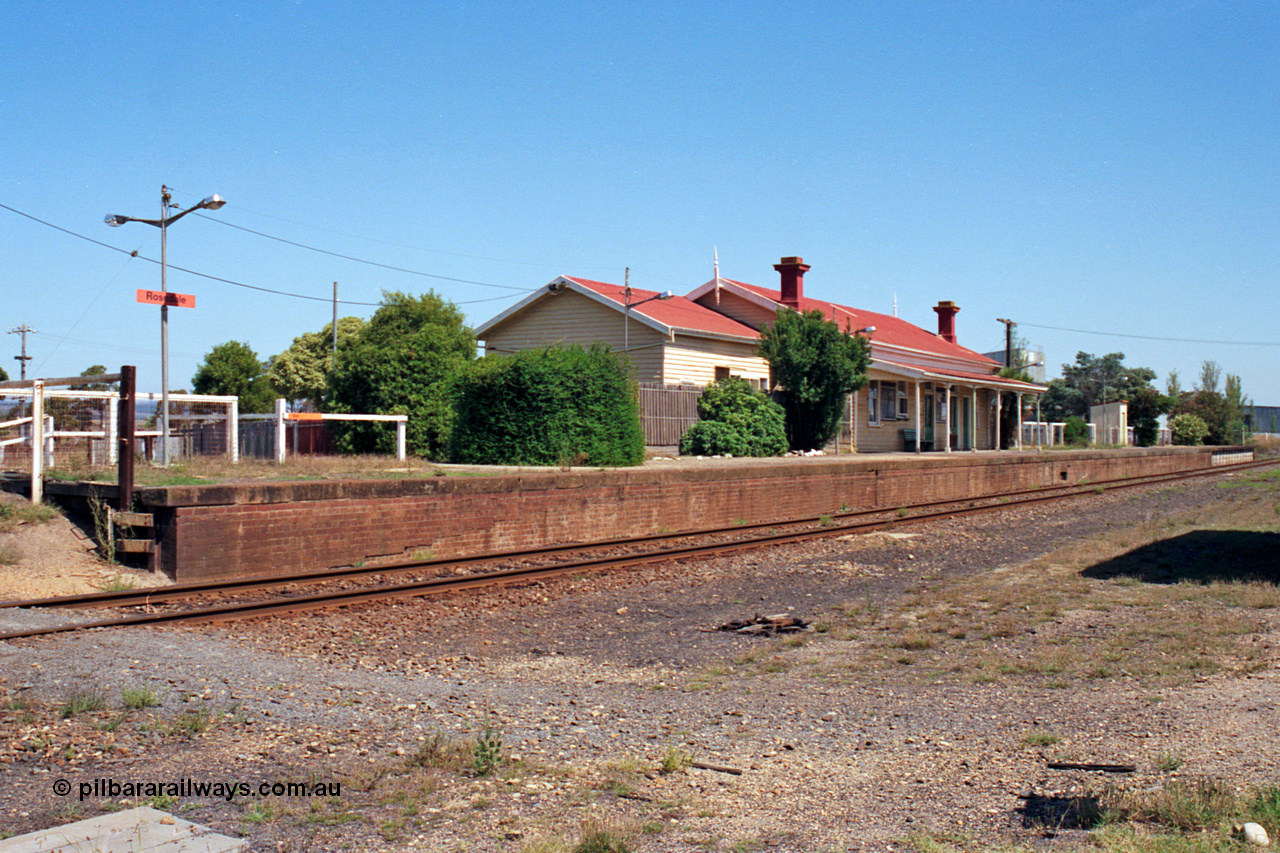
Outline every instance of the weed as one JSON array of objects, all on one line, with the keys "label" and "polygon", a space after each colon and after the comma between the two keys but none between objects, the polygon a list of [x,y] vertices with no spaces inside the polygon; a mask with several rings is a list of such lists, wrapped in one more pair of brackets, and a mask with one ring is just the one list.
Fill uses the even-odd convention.
[{"label": "weed", "polygon": [[429,549],[419,549],[412,554],[411,559],[417,561],[424,561],[433,559],[434,555],[432,549],[428,548]]},{"label": "weed", "polygon": [[1042,747],[1054,745],[1060,742],[1059,736],[1051,732],[1038,729],[1030,731],[1023,736],[1022,742],[1027,746]]},{"label": "weed", "polygon": [[821,514],[818,519],[820,527],[831,527],[834,523],[833,516],[829,514]]},{"label": "weed", "polygon": [[456,771],[463,767],[466,753],[466,747],[456,742],[443,732],[435,731],[423,740],[418,749],[408,760],[408,765],[429,769],[446,769]]},{"label": "weed", "polygon": [[115,537],[111,528],[112,522],[112,508],[95,493],[89,495],[88,503],[93,522],[95,537],[98,543],[101,555],[109,565],[115,565],[116,559]]},{"label": "weed", "polygon": [[479,776],[486,776],[492,773],[500,766],[502,759],[502,742],[500,729],[490,714],[486,712],[483,719],[480,732],[476,738],[473,750],[473,758],[472,767]]},{"label": "weed", "polygon": [[104,592],[120,592],[132,590],[136,588],[135,581],[129,577],[118,573],[108,578],[98,586],[98,590]]},{"label": "weed", "polygon": [[902,518],[906,516],[908,512],[907,508],[903,507],[899,507],[896,511],[896,515],[898,518]]},{"label": "weed", "polygon": [[1156,769],[1162,772],[1172,772],[1179,769],[1185,761],[1180,754],[1168,752],[1161,752],[1155,763]]},{"label": "weed", "polygon": [[172,729],[175,733],[191,736],[205,731],[210,727],[212,715],[209,706],[201,705],[200,707],[183,711],[176,719],[173,724]]},{"label": "weed", "polygon": [[143,804],[161,811],[171,811],[174,807],[177,801],[175,797],[165,794],[159,794],[143,802]]},{"label": "weed", "polygon": [[263,801],[249,804],[241,818],[245,822],[256,824],[264,824],[273,822],[282,815],[282,810],[272,803]]},{"label": "weed", "polygon": [[904,649],[914,651],[922,651],[927,650],[933,647],[933,640],[926,635],[918,633],[911,633],[906,635],[899,641],[898,646]]},{"label": "weed", "polygon": [[0,546],[0,565],[10,566],[20,563],[24,557],[23,551],[11,543],[6,543]]},{"label": "weed", "polygon": [[69,719],[81,713],[101,710],[105,705],[105,697],[99,689],[94,687],[76,689],[68,693],[63,703],[59,708],[59,716],[63,719]]},{"label": "weed", "polygon": [[672,745],[667,747],[660,764],[659,771],[662,775],[670,775],[680,771],[693,761],[694,756]]},{"label": "weed", "polygon": [[116,732],[127,718],[127,714],[120,714],[111,720],[100,724],[94,727],[101,731]]},{"label": "weed", "polygon": [[581,836],[572,849],[572,853],[631,853],[630,840],[631,832],[616,826],[592,821],[584,824]]}]

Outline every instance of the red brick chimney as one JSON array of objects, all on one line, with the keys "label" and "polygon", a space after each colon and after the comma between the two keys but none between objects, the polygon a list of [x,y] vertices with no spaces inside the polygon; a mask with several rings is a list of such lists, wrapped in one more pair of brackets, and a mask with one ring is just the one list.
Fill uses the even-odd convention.
[{"label": "red brick chimney", "polygon": [[941,301],[933,309],[938,315],[938,335],[945,340],[954,344],[958,343],[955,328],[955,315],[961,309],[952,301]]},{"label": "red brick chimney", "polygon": [[803,276],[811,267],[803,263],[803,259],[799,257],[783,257],[780,263],[774,265],[774,269],[781,274],[781,303],[795,310],[799,310],[801,300],[803,296]]}]

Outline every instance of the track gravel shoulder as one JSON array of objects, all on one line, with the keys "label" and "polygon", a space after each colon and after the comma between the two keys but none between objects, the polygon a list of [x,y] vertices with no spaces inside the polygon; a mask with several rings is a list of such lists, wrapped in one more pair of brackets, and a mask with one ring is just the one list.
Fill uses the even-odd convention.
[{"label": "track gravel shoulder", "polygon": [[[990,844],[1083,839],[1066,818],[1063,805],[1101,780],[1045,767],[1053,756],[1139,765],[1131,784],[1158,784],[1162,757],[1179,756],[1182,774],[1215,776],[1241,784],[1274,781],[1280,698],[1273,609],[1255,613],[1255,667],[1159,685],[1120,673],[1062,685],[1038,676],[974,680],[899,662],[847,623],[870,614],[896,612],[922,593],[983,572],[1018,572],[1035,558],[1091,536],[1234,497],[1207,480],[1176,488],[1093,496],[1071,504],[918,525],[903,532],[771,549],[737,557],[661,566],[604,578],[587,577],[438,600],[422,599],[215,629],[119,630],[0,643],[0,828],[16,834],[98,813],[135,797],[78,796],[81,784],[95,781],[247,781],[255,791],[230,803],[211,796],[178,796],[157,805],[224,833],[248,836],[255,850],[555,850],[550,840],[572,841],[590,824],[629,834],[637,851],[902,849],[915,834],[960,835]],[[824,631],[790,638],[749,638],[713,630],[724,621],[780,611],[815,620]],[[500,727],[506,762],[498,773],[480,777],[469,767],[474,754],[449,748],[477,735],[486,719]],[[1047,633],[1120,630],[1123,611],[1064,615],[1038,629]],[[341,795],[307,798],[257,795],[260,782],[342,783]],[[991,660],[1020,661],[1043,636],[1023,634],[990,640]],[[688,767],[663,776],[661,764],[683,755],[742,774]],[[105,707],[60,718],[67,701],[98,695]],[[151,707],[123,708],[124,689],[156,698]],[[73,784],[67,798],[50,792],[58,778]],[[1052,733],[1052,744],[1027,738],[1033,732]]]}]

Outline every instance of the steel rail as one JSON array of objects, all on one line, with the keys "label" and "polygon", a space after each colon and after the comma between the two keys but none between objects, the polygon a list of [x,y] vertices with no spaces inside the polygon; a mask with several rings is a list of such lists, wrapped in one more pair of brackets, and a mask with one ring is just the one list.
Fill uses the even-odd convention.
[{"label": "steel rail", "polygon": [[[1002,503],[945,510],[805,530],[776,533],[734,541],[672,547],[639,554],[616,555],[549,566],[515,568],[460,577],[435,578],[403,584],[244,603],[237,603],[192,610],[145,614],[84,623],[0,633],[0,641],[96,628],[146,625],[219,623],[332,608],[402,597],[414,597],[540,580],[566,574],[636,567],[652,563],[716,557],[735,552],[853,533],[863,534],[882,529],[940,519],[965,516],[1096,494],[1098,483],[1064,494],[1037,494]],[[1165,475],[1152,482],[1127,482],[1114,488],[1132,488],[1214,474],[1224,474],[1269,464],[1240,464]]]},{"label": "steel rail", "polygon": [[[384,575],[392,575],[436,569],[455,569],[489,563],[559,556],[602,549],[717,535],[737,535],[754,530],[818,523],[825,517],[815,516],[792,519],[779,519],[726,527],[695,529],[633,537],[562,544],[465,556],[392,562],[369,566],[328,569],[291,575],[279,575],[178,584],[161,587],[0,602],[0,608],[45,608],[54,607],[74,609],[157,605],[208,595],[227,595],[279,587],[312,585]],[[1065,483],[993,494],[921,502],[897,506],[831,512],[830,519],[853,519],[982,501],[1006,502],[1017,496],[1054,494],[1064,498],[1073,492],[1087,492],[1124,486],[1133,487],[1193,476],[1208,476],[1228,470],[1250,469],[1280,462],[1267,460],[1198,469],[1083,483]]]}]

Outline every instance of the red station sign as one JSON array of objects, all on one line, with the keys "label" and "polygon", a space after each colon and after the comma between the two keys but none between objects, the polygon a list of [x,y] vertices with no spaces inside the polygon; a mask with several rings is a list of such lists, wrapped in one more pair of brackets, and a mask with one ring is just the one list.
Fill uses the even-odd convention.
[{"label": "red station sign", "polygon": [[178,307],[195,308],[195,295],[139,289],[137,293],[137,302],[142,304],[163,305]]}]

